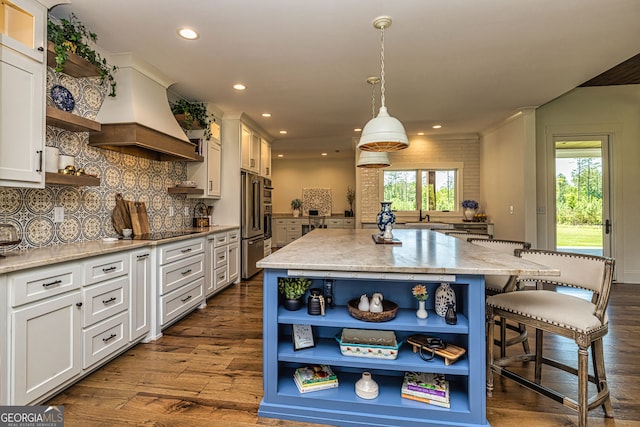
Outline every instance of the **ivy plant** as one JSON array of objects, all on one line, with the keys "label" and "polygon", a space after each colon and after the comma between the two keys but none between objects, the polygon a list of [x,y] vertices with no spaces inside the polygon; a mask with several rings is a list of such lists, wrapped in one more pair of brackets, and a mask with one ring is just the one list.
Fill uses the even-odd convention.
[{"label": "ivy plant", "polygon": [[61,72],[69,57],[69,52],[73,53],[87,61],[98,68],[102,84],[107,80],[110,86],[109,96],[115,97],[116,93],[116,82],[112,74],[117,71],[117,67],[109,65],[106,60],[89,45],[97,42],[97,35],[87,29],[73,12],[68,19],[62,17],[59,22],[55,22],[49,16],[47,23],[47,39],[53,43],[56,63],[55,72]]},{"label": "ivy plant", "polygon": [[185,120],[180,122],[182,127],[187,130],[193,130],[199,125],[204,131],[204,139],[209,140],[211,136],[211,128],[210,126],[213,116],[208,114],[205,103],[200,102],[191,102],[184,99],[180,99],[170,104],[171,110],[174,115],[181,114],[185,114]]}]

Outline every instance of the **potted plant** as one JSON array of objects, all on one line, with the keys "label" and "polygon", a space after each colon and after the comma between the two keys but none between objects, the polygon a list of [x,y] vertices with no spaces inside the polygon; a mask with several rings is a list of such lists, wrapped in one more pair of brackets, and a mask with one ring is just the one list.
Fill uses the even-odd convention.
[{"label": "potted plant", "polygon": [[302,207],[302,201],[298,198],[296,198],[291,201],[291,207],[293,211],[293,215],[294,217],[298,217],[300,213],[300,211]]},{"label": "potted plant", "polygon": [[61,72],[69,58],[69,52],[70,52],[87,61],[98,69],[101,80],[101,84],[108,80],[110,87],[109,96],[115,97],[116,93],[116,82],[112,74],[117,71],[117,66],[110,66],[105,59],[100,56],[89,44],[97,42],[97,35],[89,30],[80,22],[73,12],[68,19],[61,18],[59,23],[55,22],[48,18],[47,25],[47,38],[53,45],[55,54],[56,72]]},{"label": "potted plant", "polygon": [[347,193],[346,197],[349,204],[350,208],[348,212],[348,215],[346,214],[347,212],[345,212],[345,216],[352,217],[353,217],[353,204],[355,200],[356,194],[355,195],[355,190],[348,186],[347,189]]},{"label": "potted plant", "polygon": [[199,102],[192,102],[182,99],[180,99],[170,104],[171,109],[178,122],[183,129],[190,130],[204,129],[204,133],[203,137],[207,140],[209,140],[211,136],[211,130],[210,125],[212,120],[212,116],[208,114],[205,103]]},{"label": "potted plant", "polygon": [[284,297],[284,302],[283,306],[288,310],[293,311],[300,309],[303,304],[302,298],[313,281],[306,278],[298,278],[280,277],[278,280],[278,290]]}]

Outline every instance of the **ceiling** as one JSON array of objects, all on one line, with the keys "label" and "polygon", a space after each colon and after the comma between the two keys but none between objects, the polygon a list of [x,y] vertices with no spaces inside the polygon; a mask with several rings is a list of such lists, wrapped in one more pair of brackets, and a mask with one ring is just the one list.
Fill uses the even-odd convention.
[{"label": "ceiling", "polygon": [[[366,78],[380,74],[380,32],[371,25],[376,16],[389,15],[394,21],[385,32],[386,105],[391,115],[402,121],[410,138],[422,131],[428,136],[481,133],[522,108],[542,105],[640,53],[640,1],[634,0],[487,0],[483,1],[463,0],[269,0],[191,0],[187,2],[148,0],[72,0],[72,4],[57,6],[50,11],[57,17],[68,17],[72,11],[92,31],[98,34],[98,46],[108,53],[134,52],[176,82],[169,90],[189,100],[212,102],[223,112],[244,112],[273,137],[273,153],[285,153],[287,158],[318,155],[325,150],[329,157],[353,155],[351,138],[360,135],[352,129],[363,126],[371,117],[371,88]],[[197,30],[201,36],[195,41],[180,40],[175,31],[184,25]],[[248,87],[241,93],[231,87],[240,81]],[[263,111],[273,114],[269,119],[261,117]],[[432,130],[433,124],[442,124],[442,129]]]}]

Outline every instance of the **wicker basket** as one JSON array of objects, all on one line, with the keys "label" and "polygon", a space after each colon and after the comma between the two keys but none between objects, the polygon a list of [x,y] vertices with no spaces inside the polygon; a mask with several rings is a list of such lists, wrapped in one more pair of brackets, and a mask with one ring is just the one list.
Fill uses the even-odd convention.
[{"label": "wicker basket", "polygon": [[370,322],[385,322],[394,319],[398,310],[398,306],[396,303],[386,300],[382,300],[383,312],[374,312],[362,311],[358,309],[359,298],[356,298],[349,301],[347,305],[350,315],[359,320]]}]

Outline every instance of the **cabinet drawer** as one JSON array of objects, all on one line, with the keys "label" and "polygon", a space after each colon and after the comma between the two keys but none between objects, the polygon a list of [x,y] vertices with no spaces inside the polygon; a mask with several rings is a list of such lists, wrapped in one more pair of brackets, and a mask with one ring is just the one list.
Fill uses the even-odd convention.
[{"label": "cabinet drawer", "polygon": [[215,247],[225,246],[228,242],[228,237],[227,233],[219,233],[215,234]]},{"label": "cabinet drawer", "polygon": [[341,228],[343,225],[343,220],[341,219],[329,219],[325,222],[327,222],[328,227],[333,228]]},{"label": "cabinet drawer", "polygon": [[204,278],[200,278],[181,289],[160,298],[160,314],[161,324],[165,325],[177,318],[202,302],[204,297]]},{"label": "cabinet drawer", "polygon": [[216,269],[227,265],[228,255],[228,247],[224,246],[226,247],[216,248],[214,254],[214,268]]},{"label": "cabinet drawer", "polygon": [[17,273],[11,274],[8,281],[10,288],[11,302],[14,307],[80,288],[82,284],[82,268],[80,263],[64,263],[50,266],[27,270]]},{"label": "cabinet drawer", "polygon": [[175,261],[186,258],[192,255],[204,252],[205,242],[204,238],[199,238],[197,239],[192,239],[173,243],[165,245],[160,248],[160,264],[163,265]]},{"label": "cabinet drawer", "polygon": [[350,219],[344,219],[343,222],[343,227],[346,228],[353,228],[355,224],[355,220],[352,218]]},{"label": "cabinet drawer", "polygon": [[204,275],[204,254],[200,254],[176,262],[161,266],[159,275],[160,281],[160,290],[162,295],[166,294],[178,288],[195,279],[196,277]]},{"label": "cabinet drawer", "polygon": [[126,310],[129,306],[129,287],[130,285],[128,276],[123,276],[92,286],[83,288],[84,299],[83,320],[83,326],[89,326],[95,323],[103,320],[115,314]]},{"label": "cabinet drawer", "polygon": [[232,243],[240,241],[239,240],[239,230],[235,230],[227,232],[227,237],[228,243]]},{"label": "cabinet drawer", "polygon": [[88,285],[102,281],[110,278],[128,274],[129,270],[129,256],[125,251],[114,255],[91,258],[84,263],[85,267],[85,285]]},{"label": "cabinet drawer", "polygon": [[287,220],[283,219],[275,219],[275,224],[278,225],[285,225],[287,222]]},{"label": "cabinet drawer", "polygon": [[286,227],[286,231],[289,232],[300,232],[301,234],[301,227],[298,225],[290,225]]},{"label": "cabinet drawer", "polygon": [[214,289],[218,289],[228,283],[228,275],[226,266],[216,269],[214,278],[215,282],[214,285]]},{"label": "cabinet drawer", "polygon": [[99,362],[109,355],[124,347],[128,344],[127,336],[129,328],[128,312],[124,312],[84,330],[83,331],[83,347],[84,351],[83,364],[83,368],[86,369]]},{"label": "cabinet drawer", "polygon": [[302,220],[300,219],[288,219],[284,221],[286,222],[285,223],[289,225],[296,225],[300,226],[302,224]]}]

